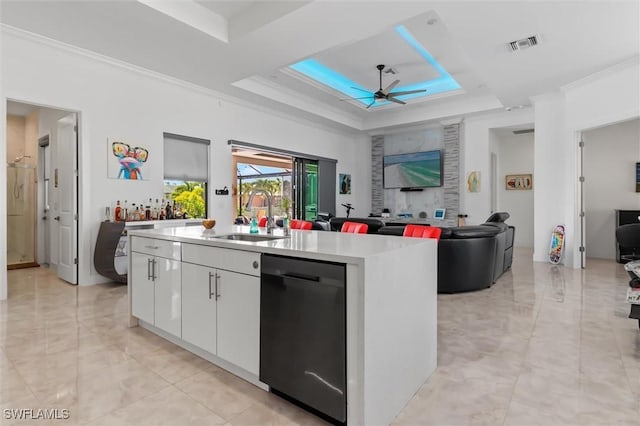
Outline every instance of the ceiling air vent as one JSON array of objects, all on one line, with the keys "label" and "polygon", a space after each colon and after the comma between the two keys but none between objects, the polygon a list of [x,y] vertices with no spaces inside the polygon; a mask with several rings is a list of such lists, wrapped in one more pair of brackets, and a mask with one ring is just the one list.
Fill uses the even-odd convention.
[{"label": "ceiling air vent", "polygon": [[538,45],[540,41],[538,35],[534,35],[523,39],[513,41],[508,43],[509,50],[513,51],[517,51],[527,49],[534,46]]}]

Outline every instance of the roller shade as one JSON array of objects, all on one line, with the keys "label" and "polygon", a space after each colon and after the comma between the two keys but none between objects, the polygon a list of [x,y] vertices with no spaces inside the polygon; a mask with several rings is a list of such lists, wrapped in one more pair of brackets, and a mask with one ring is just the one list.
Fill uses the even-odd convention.
[{"label": "roller shade", "polygon": [[164,133],[164,179],[170,180],[193,181],[203,182],[208,181],[208,162],[210,141],[208,140],[177,135],[168,133]]}]

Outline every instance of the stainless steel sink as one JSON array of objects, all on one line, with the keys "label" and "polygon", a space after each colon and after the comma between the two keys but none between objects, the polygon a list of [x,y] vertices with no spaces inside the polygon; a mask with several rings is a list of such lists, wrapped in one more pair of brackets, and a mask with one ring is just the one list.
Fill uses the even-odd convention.
[{"label": "stainless steel sink", "polygon": [[239,241],[243,241],[256,242],[274,240],[286,238],[283,236],[276,236],[260,234],[261,235],[251,234],[245,234],[237,233],[235,234],[230,234],[215,236],[211,236],[210,238],[222,239]]}]

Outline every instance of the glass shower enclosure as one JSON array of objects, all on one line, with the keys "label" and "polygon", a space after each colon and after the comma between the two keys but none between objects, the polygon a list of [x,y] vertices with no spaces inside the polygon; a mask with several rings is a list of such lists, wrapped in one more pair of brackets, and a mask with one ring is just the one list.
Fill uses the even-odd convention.
[{"label": "glass shower enclosure", "polygon": [[35,257],[36,247],[36,224],[35,215],[36,211],[35,166],[17,161],[7,164],[7,265],[8,269],[37,266]]}]

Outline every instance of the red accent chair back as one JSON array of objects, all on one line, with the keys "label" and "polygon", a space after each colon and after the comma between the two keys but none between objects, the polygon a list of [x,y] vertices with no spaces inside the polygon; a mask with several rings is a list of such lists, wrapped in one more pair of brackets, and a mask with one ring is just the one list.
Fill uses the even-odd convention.
[{"label": "red accent chair back", "polygon": [[341,232],[350,233],[355,233],[366,234],[368,230],[368,225],[364,223],[361,223],[345,221],[342,226],[341,231]]},{"label": "red accent chair back", "polygon": [[260,218],[258,224],[259,227],[266,227],[267,225],[267,217],[264,217],[264,216]]},{"label": "red accent chair back", "polygon": [[292,229],[311,230],[312,228],[313,223],[308,221],[300,220],[294,220],[296,219],[290,221],[290,228]]},{"label": "red accent chair back", "polygon": [[427,226],[423,225],[407,224],[403,232],[403,237],[429,238],[435,239],[439,241],[442,231],[441,228],[437,227]]}]

